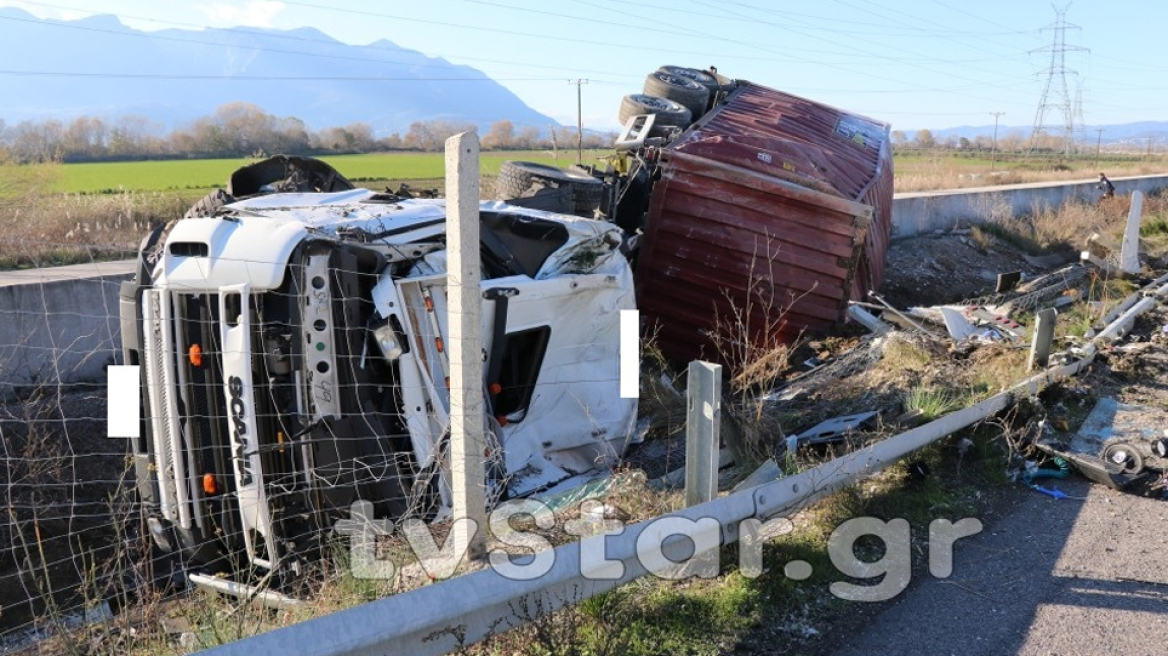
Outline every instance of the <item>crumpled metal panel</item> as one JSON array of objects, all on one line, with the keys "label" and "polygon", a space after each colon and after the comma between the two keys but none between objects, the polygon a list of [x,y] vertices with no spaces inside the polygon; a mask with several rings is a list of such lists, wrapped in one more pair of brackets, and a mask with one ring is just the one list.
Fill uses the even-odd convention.
[{"label": "crumpled metal panel", "polygon": [[661,177],[652,194],[645,241],[638,262],[638,304],[665,355],[675,358],[731,359],[713,347],[711,333],[768,343],[789,342],[806,330],[821,330],[845,318],[849,298],[860,298],[880,283],[891,230],[892,168],[887,125],[762,86],[741,82],[729,101],[706,116],[662,153]]}]

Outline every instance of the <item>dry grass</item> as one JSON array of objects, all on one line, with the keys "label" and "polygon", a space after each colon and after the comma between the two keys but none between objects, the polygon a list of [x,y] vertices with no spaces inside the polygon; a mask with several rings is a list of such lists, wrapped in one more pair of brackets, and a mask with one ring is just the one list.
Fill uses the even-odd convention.
[{"label": "dry grass", "polygon": [[190,205],[191,199],[174,192],[125,192],[103,195],[55,194],[45,196],[29,191],[15,200],[11,197],[0,205],[0,232],[8,236],[0,245],[0,269],[42,267],[132,257],[143,237],[152,227],[181,216]]},{"label": "dry grass", "polygon": [[[990,248],[995,237],[1027,253],[1036,254],[1052,251],[1077,251],[1083,248],[1087,237],[1096,233],[1115,239],[1121,238],[1130,207],[1130,196],[1117,196],[1097,203],[1071,202],[1056,208],[1037,207],[1029,214],[1015,217],[1006,212],[991,211],[990,220],[971,228],[971,239],[982,249]],[[1143,206],[1144,224],[1155,227],[1168,213],[1168,193],[1145,196]],[[1155,237],[1155,230],[1149,230],[1149,243],[1163,245]]]},{"label": "dry grass", "polygon": [[1013,156],[1007,161],[1000,159],[992,164],[988,157],[965,157],[941,151],[930,153],[906,155],[897,155],[895,163],[895,192],[908,192],[1046,182],[1095,180],[1100,169],[1106,171],[1110,177],[1161,174],[1168,170],[1168,162],[1162,156],[1151,160],[1132,158],[1125,160],[1111,160],[1100,163],[1089,157],[1062,161],[1020,158]]}]

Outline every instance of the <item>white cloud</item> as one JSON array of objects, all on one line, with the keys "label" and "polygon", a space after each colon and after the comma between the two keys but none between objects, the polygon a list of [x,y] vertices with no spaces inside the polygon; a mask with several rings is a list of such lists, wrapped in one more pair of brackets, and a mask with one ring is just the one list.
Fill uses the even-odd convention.
[{"label": "white cloud", "polygon": [[236,3],[216,2],[199,7],[208,17],[212,23],[225,27],[234,26],[272,27],[274,17],[285,9],[285,5],[277,0],[249,0],[243,3]]}]

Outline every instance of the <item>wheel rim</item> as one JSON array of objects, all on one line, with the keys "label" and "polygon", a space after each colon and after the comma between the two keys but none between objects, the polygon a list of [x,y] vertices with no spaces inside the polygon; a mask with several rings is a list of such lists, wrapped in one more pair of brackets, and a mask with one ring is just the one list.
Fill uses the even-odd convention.
[{"label": "wheel rim", "polygon": [[696,81],[690,78],[668,73],[658,73],[657,78],[665,83],[683,88],[690,89],[703,88]]},{"label": "wheel rim", "polygon": [[645,106],[656,110],[665,111],[674,111],[675,108],[665,99],[653,96],[644,95],[639,97],[639,101]]}]

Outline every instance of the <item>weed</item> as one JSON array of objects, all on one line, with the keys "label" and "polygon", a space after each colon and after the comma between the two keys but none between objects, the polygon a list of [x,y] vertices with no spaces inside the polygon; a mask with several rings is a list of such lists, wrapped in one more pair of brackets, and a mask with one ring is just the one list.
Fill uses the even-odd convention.
[{"label": "weed", "polygon": [[1140,235],[1143,237],[1150,237],[1160,235],[1168,235],[1168,217],[1160,216],[1154,216],[1143,222],[1140,228]]},{"label": "weed", "polygon": [[968,399],[962,395],[948,389],[932,388],[914,388],[905,396],[904,407],[907,412],[919,411],[925,419],[932,420],[964,407]]}]

